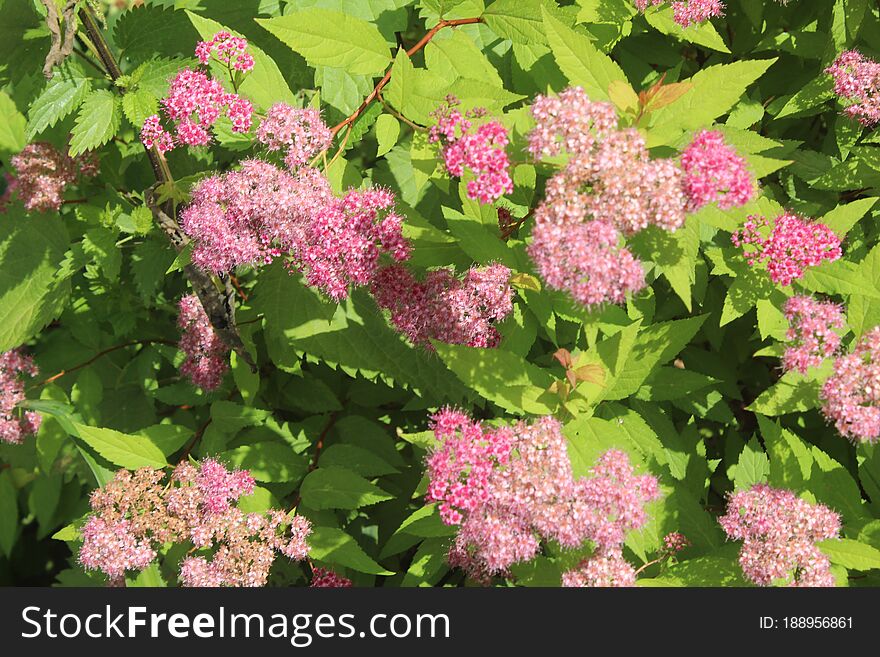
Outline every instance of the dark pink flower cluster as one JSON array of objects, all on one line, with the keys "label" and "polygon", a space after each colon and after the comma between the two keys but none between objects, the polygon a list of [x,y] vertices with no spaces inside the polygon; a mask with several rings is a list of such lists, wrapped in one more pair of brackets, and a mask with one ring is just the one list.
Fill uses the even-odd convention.
[{"label": "dark pink flower cluster", "polygon": [[181,212],[181,222],[185,232],[195,241],[192,257],[194,264],[208,271],[222,272],[239,265],[254,265],[268,262],[277,257],[285,257],[289,266],[303,272],[307,281],[335,300],[347,297],[349,287],[368,285],[375,276],[383,254],[397,262],[409,257],[409,244],[402,234],[402,217],[394,211],[394,194],[385,188],[373,187],[361,190],[350,190],[342,199],[333,195],[329,182],[318,170],[305,167],[291,174],[261,160],[251,159],[243,161],[240,169],[204,179],[192,189],[192,203]]},{"label": "dark pink flower cluster", "polygon": [[451,344],[461,344],[476,347],[496,347],[501,339],[495,324],[508,316],[512,310],[512,290],[510,286],[511,271],[503,265],[494,264],[484,267],[472,267],[459,279],[450,269],[439,269],[428,272],[424,281],[418,281],[403,265],[390,265],[379,270],[371,286],[376,301],[379,307],[390,311],[390,322],[414,344],[433,350],[430,340],[434,339]]},{"label": "dark pink flower cluster", "polygon": [[738,155],[735,149],[725,143],[723,134],[719,131],[701,130],[681,155],[681,166],[684,173],[683,186],[688,199],[688,211],[694,211],[713,202],[723,209],[744,205],[755,195],[755,187],[751,176],[748,171],[745,159]]},{"label": "dark pink flower cluster", "polygon": [[492,203],[500,197],[513,191],[513,183],[509,173],[509,160],[505,149],[509,142],[508,130],[498,121],[491,121],[475,126],[473,120],[485,116],[485,110],[471,110],[464,115],[455,108],[459,101],[451,95],[444,104],[432,113],[438,123],[431,128],[429,140],[433,143],[439,143],[447,171],[451,176],[461,177],[467,168],[477,176],[467,183],[467,194],[469,198],[478,200],[484,204]]},{"label": "dark pink flower cluster", "polygon": [[63,203],[62,195],[67,185],[75,183],[80,177],[91,177],[96,175],[98,171],[97,160],[90,156],[80,156],[73,158],[55,148],[52,144],[45,142],[34,142],[25,146],[22,151],[10,158],[10,162],[16,170],[15,178],[7,177],[7,193],[15,192],[27,211],[58,211]]},{"label": "dark pink flower cluster", "polygon": [[193,384],[207,391],[216,389],[221,383],[224,375],[228,368],[227,360],[229,352],[227,345],[216,335],[204,310],[197,296],[193,294],[182,298],[179,304],[178,326],[181,331],[179,347],[186,357],[180,368],[181,373],[189,378]]},{"label": "dark pink flower cluster", "polygon": [[230,471],[213,459],[207,459],[196,466],[183,462],[175,468],[167,484],[163,471],[145,468],[132,472],[120,469],[109,483],[93,492],[90,500],[92,512],[82,529],[83,543],[78,557],[85,568],[103,572],[117,582],[128,572],[146,569],[166,544],[190,542],[199,553],[189,555],[181,562],[180,579],[184,586],[264,586],[277,552],[296,560],[306,559],[308,552],[307,537],[312,529],[309,521],[301,516],[290,517],[282,511],[271,509],[265,513],[244,513],[235,504],[241,496],[252,494],[255,480],[245,471]]},{"label": "dark pink flower cluster", "polygon": [[880,63],[864,56],[856,51],[843,51],[825,71],[833,77],[835,92],[846,105],[844,113],[866,126],[872,126],[880,121]]},{"label": "dark pink flower cluster", "polygon": [[619,558],[626,533],[646,523],[645,503],[659,496],[658,481],[650,475],[636,476],[626,454],[612,449],[600,457],[590,476],[576,479],[573,474],[560,424],[552,417],[540,418],[531,425],[523,423],[488,430],[460,411],[445,409],[432,416],[432,427],[439,446],[428,455],[427,466],[429,488],[425,499],[439,503],[440,515],[447,524],[459,524],[459,530],[449,554],[450,564],[464,569],[476,579],[484,580],[507,571],[512,564],[531,559],[539,552],[542,540],[553,540],[568,549],[577,549],[589,540],[596,546],[596,560]]},{"label": "dark pink flower cluster", "polygon": [[[703,23],[714,17],[720,17],[724,15],[725,4],[720,0],[676,0],[671,3],[673,10],[673,20],[683,27]],[[633,0],[638,11],[644,12],[649,5],[655,6],[663,4],[664,0]]]},{"label": "dark pink flower cluster", "polygon": [[286,150],[285,162],[292,171],[304,165],[313,157],[330,146],[333,136],[330,130],[321,118],[319,111],[313,108],[295,108],[283,103],[275,103],[257,128],[257,140],[272,151]]},{"label": "dark pink flower cluster", "polygon": [[769,222],[765,217],[749,216],[742,229],[734,233],[731,238],[734,245],[745,248],[747,244],[754,248],[744,254],[750,265],[765,261],[767,271],[772,281],[783,286],[789,285],[792,281],[801,277],[807,268],[819,265],[824,261],[833,261],[839,259],[842,253],[839,239],[832,230],[825,225],[790,213],[784,213],[776,218],[767,238],[762,236],[761,229],[769,226]]},{"label": "dark pink flower cluster", "polygon": [[351,580],[328,569],[316,567],[312,569],[312,578],[310,586],[313,588],[349,588],[353,585]]},{"label": "dark pink flower cluster", "polygon": [[743,541],[739,561],[745,577],[761,587],[777,583],[795,587],[833,587],[835,583],[827,556],[816,546],[817,542],[838,537],[840,529],[840,516],[822,504],[811,504],[788,490],[776,489],[764,484],[756,484],[751,489],[735,493],[729,497],[726,514],[720,518],[720,524],[730,539]]},{"label": "dark pink flower cluster", "polygon": [[195,54],[201,64],[206,65],[211,61],[212,57],[217,61],[228,66],[230,69],[245,72],[250,71],[254,66],[254,59],[247,51],[247,40],[241,37],[237,37],[226,31],[222,31],[215,34],[210,41],[201,41],[196,45]]},{"label": "dark pink flower cluster", "polygon": [[253,107],[249,100],[237,94],[225,91],[221,83],[199,70],[184,68],[173,79],[167,96],[161,101],[166,117],[177,125],[174,135],[166,130],[157,114],[147,118],[141,130],[141,139],[147,148],[156,147],[161,153],[173,149],[176,145],[203,146],[209,144],[212,139],[210,129],[222,115],[230,119],[233,132],[245,133],[249,131],[252,121]]},{"label": "dark pink flower cluster", "polygon": [[854,441],[875,443],[880,435],[880,327],[875,327],[863,335],[858,341],[852,353],[841,355],[834,361],[834,373],[825,381],[821,394],[823,401],[822,410],[826,417],[833,421],[840,434]]},{"label": "dark pink flower cluster", "polygon": [[24,382],[26,378],[38,375],[38,370],[31,357],[25,354],[19,348],[0,354],[0,442],[15,444],[21,444],[25,436],[36,434],[41,424],[41,416],[32,411],[23,411],[17,407],[25,398]]},{"label": "dark pink flower cluster", "polygon": [[539,96],[531,107],[536,126],[529,136],[529,151],[540,157],[568,154],[568,164],[548,181],[544,199],[535,212],[535,225],[529,252],[544,279],[551,288],[567,290],[578,301],[588,306],[623,302],[627,293],[640,291],[645,284],[642,266],[621,243],[623,236],[630,236],[652,225],[672,231],[684,224],[686,200],[682,187],[682,172],[673,159],[650,159],[643,136],[635,129],[618,129],[616,115],[611,104],[592,102],[581,88],[568,88],[557,97]]},{"label": "dark pink flower cluster", "polygon": [[783,355],[782,364],[784,371],[796,370],[805,375],[809,367],[817,367],[827,358],[833,355],[840,343],[840,336],[834,329],[842,329],[845,324],[843,313],[840,305],[829,301],[819,301],[808,295],[798,295],[788,299],[784,307],[784,314],[790,325],[785,336],[789,343]]}]

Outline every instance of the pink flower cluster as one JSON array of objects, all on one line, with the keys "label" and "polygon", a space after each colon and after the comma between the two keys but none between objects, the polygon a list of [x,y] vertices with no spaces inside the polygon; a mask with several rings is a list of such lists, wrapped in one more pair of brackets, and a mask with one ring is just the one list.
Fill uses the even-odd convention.
[{"label": "pink flower cluster", "polygon": [[880,435],[880,327],[875,327],[863,335],[858,341],[852,353],[841,355],[834,361],[834,373],[825,381],[821,394],[823,401],[822,410],[826,417],[833,421],[840,434],[854,441],[875,443]]},{"label": "pink flower cluster", "polygon": [[866,126],[872,126],[880,121],[880,63],[864,56],[856,51],[843,51],[825,71],[833,77],[835,93],[848,105],[843,112]]},{"label": "pink flower cluster", "polygon": [[838,304],[828,301],[818,301],[810,296],[799,295],[787,299],[784,308],[784,314],[790,325],[785,336],[789,343],[783,355],[782,366],[785,371],[797,370],[804,375],[810,367],[817,367],[827,358],[834,354],[840,343],[840,335],[833,329],[842,329],[845,324],[842,309]]},{"label": "pink flower cluster", "polygon": [[292,174],[260,160],[251,159],[243,161],[240,169],[204,179],[193,188],[191,204],[181,212],[182,228],[195,242],[191,260],[206,271],[221,272],[239,265],[264,263],[285,255],[289,266],[303,272],[307,281],[335,300],[347,297],[349,287],[368,285],[375,276],[384,253],[397,262],[409,257],[409,244],[402,234],[402,217],[394,211],[394,194],[388,189],[377,187],[350,191],[342,198],[335,197],[326,178],[318,170],[305,167]]},{"label": "pink flower cluster", "polygon": [[227,360],[229,349],[214,331],[197,296],[193,294],[182,298],[179,304],[179,313],[177,323],[181,331],[179,347],[185,355],[185,359],[180,368],[181,373],[189,378],[193,384],[207,391],[216,389],[221,383],[224,375],[228,368]]},{"label": "pink flower cluster", "polygon": [[460,279],[449,269],[439,269],[428,272],[424,281],[418,281],[403,265],[390,265],[379,270],[370,288],[379,307],[390,311],[390,322],[414,344],[433,350],[430,340],[434,339],[451,344],[460,344],[476,347],[496,347],[501,339],[495,324],[508,316],[512,310],[512,290],[510,286],[511,271],[503,265],[494,264],[486,267],[472,267]]},{"label": "pink flower cluster", "polygon": [[329,147],[333,138],[331,131],[321,118],[319,111],[312,108],[299,109],[280,102],[273,105],[256,130],[257,140],[272,151],[286,149],[285,163],[292,171],[304,165],[315,155]]},{"label": "pink flower cluster", "polygon": [[7,177],[7,193],[15,192],[27,211],[58,211],[62,204],[62,195],[67,185],[75,183],[80,176],[91,177],[98,173],[97,159],[87,156],[70,157],[47,142],[34,142],[25,146],[22,151],[10,158],[10,162],[16,170],[15,178]]},{"label": "pink flower cluster", "polygon": [[529,252],[549,287],[566,290],[587,307],[609,302],[621,303],[628,292],[636,292],[645,286],[644,273],[640,264],[627,249],[620,245],[621,236],[630,236],[652,225],[672,231],[684,224],[686,200],[682,187],[682,172],[672,159],[650,159],[644,139],[636,129],[618,129],[615,112],[611,104],[591,102],[581,88],[568,88],[557,97],[538,96],[531,108],[537,127],[529,134],[529,151],[540,158],[564,153],[569,156],[568,164],[548,181],[544,199],[535,212],[535,226]]},{"label": "pink flower cluster", "polygon": [[[714,17],[720,17],[724,15],[724,3],[720,0],[683,0],[671,2],[674,21],[683,27],[705,22]],[[649,5],[656,6],[662,4],[665,0],[633,0],[638,11],[644,12]]]},{"label": "pink flower cluster", "polygon": [[720,524],[730,539],[743,541],[739,561],[746,578],[762,587],[778,582],[795,587],[831,587],[835,584],[828,559],[816,545],[817,542],[838,537],[840,529],[840,518],[837,514],[822,504],[811,504],[799,498],[791,491],[773,488],[765,484],[756,484],[751,489],[735,493],[729,497],[726,514],[720,518]]},{"label": "pink flower cluster", "polygon": [[230,32],[222,31],[215,34],[210,41],[201,41],[196,45],[195,54],[201,64],[206,65],[211,61],[212,56],[219,62],[226,65],[233,70],[244,72],[252,70],[254,66],[254,58],[246,52],[248,43],[245,38],[233,36]]},{"label": "pink flower cluster", "polygon": [[461,178],[467,168],[477,176],[467,183],[467,194],[469,198],[478,200],[484,204],[492,203],[500,197],[513,191],[513,183],[509,173],[509,160],[505,149],[509,142],[508,130],[498,121],[492,121],[475,126],[471,120],[485,116],[485,110],[471,110],[464,115],[454,107],[459,103],[455,97],[449,96],[446,103],[432,113],[438,123],[430,129],[430,142],[441,144],[441,152],[448,174]]},{"label": "pink flower cluster", "polygon": [[339,575],[331,570],[316,567],[312,569],[312,578],[310,586],[313,588],[349,588],[353,585],[351,580],[345,577]]},{"label": "pink flower cluster", "polygon": [[432,427],[439,445],[427,457],[429,484],[426,500],[437,502],[443,522],[460,525],[449,555],[450,564],[464,569],[474,578],[485,581],[495,575],[504,574],[512,564],[531,559],[539,552],[542,539],[555,541],[565,548],[575,549],[590,540],[596,547],[595,559],[622,559],[621,550],[626,533],[646,523],[644,504],[659,495],[657,479],[649,475],[636,476],[624,452],[610,450],[602,455],[588,477],[574,479],[560,425],[553,417],[543,417],[530,425],[525,422],[489,430],[459,411],[443,409],[432,417]]},{"label": "pink flower cluster", "polygon": [[38,375],[38,370],[31,357],[25,354],[19,349],[4,352],[0,357],[0,442],[15,444],[21,444],[25,436],[36,434],[41,424],[41,416],[32,411],[23,411],[17,408],[18,404],[25,400],[25,392],[24,387],[25,377],[32,377]]},{"label": "pink flower cluster", "polygon": [[842,253],[839,239],[832,230],[825,225],[790,213],[784,213],[776,218],[768,237],[764,238],[761,233],[761,228],[770,226],[766,217],[750,216],[741,230],[734,233],[731,238],[734,245],[744,247],[749,244],[754,249],[746,252],[745,257],[750,265],[760,262],[766,262],[766,269],[772,281],[783,286],[789,285],[792,281],[801,277],[807,268],[819,265],[824,261],[833,261],[839,259]]},{"label": "pink flower cluster", "polygon": [[231,120],[233,132],[246,133],[251,129],[253,107],[249,100],[237,94],[225,91],[221,83],[199,70],[181,69],[172,81],[168,94],[161,102],[166,118],[177,123],[174,135],[165,130],[158,115],[148,116],[141,130],[141,139],[147,148],[156,147],[161,153],[171,150],[178,144],[193,146],[203,146],[209,144],[212,138],[209,130],[221,116],[226,116]]},{"label": "pink flower cluster", "polygon": [[681,155],[681,166],[684,173],[683,185],[688,201],[688,211],[694,211],[713,202],[723,209],[744,205],[754,197],[755,187],[745,161],[734,149],[725,143],[723,134],[718,131],[701,130]]},{"label": "pink flower cluster", "polygon": [[271,509],[265,513],[244,513],[235,504],[240,497],[254,492],[254,481],[247,471],[230,471],[213,459],[206,459],[196,466],[183,462],[176,467],[166,485],[163,471],[145,468],[132,472],[120,469],[110,483],[93,492],[90,500],[92,512],[82,529],[83,543],[78,557],[85,568],[102,571],[116,582],[130,571],[142,570],[154,561],[164,544],[190,542],[199,553],[187,556],[181,563],[180,578],[184,586],[264,586],[276,552],[297,560],[305,559],[308,553],[307,537],[312,529],[309,521],[301,516],[290,517],[282,511]]}]

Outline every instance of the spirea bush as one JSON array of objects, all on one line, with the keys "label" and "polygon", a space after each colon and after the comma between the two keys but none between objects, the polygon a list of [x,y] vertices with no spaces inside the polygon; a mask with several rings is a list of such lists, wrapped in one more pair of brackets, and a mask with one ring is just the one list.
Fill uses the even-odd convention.
[{"label": "spirea bush", "polygon": [[0,584],[71,586],[876,586],[880,584],[880,9],[872,0],[575,0],[176,1],[5,0],[0,15]]}]

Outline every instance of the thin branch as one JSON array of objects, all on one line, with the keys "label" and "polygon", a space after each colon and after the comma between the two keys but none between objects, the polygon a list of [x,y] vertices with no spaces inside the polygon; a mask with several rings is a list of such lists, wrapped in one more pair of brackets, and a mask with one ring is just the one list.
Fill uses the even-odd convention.
[{"label": "thin branch", "polygon": [[[315,446],[315,451],[308,468],[308,472],[314,471],[317,467],[320,456],[323,450],[325,439],[335,424],[338,418],[338,413],[333,411],[330,415],[327,423],[319,436]],[[291,508],[295,509],[298,507],[301,501],[301,494],[299,491]]]},{"label": "thin branch", "polygon": [[[345,127],[351,125],[377,97],[381,91],[390,81],[392,69],[390,66],[385,74],[370,93],[359,106],[345,119],[330,130],[334,136]],[[445,28],[480,23],[484,20],[480,17],[467,18],[450,20],[442,20],[430,30],[414,45],[405,53],[410,57],[426,46],[438,32]]]},{"label": "thin branch", "polygon": [[66,375],[79,370],[95,362],[104,356],[118,350],[133,346],[152,344],[164,344],[174,346],[177,344],[166,339],[156,338],[154,339],[143,339],[131,341],[113,346],[105,349],[99,352],[87,360],[70,368],[64,369],[42,381],[29,387],[31,389],[44,386],[50,384]]},{"label": "thin branch", "polygon": [[[185,275],[196,294],[215,332],[234,351],[256,372],[257,367],[239,335],[235,321],[234,293],[228,274],[219,274],[215,279],[194,265],[190,264],[183,268]],[[80,19],[93,48],[114,82],[121,76],[122,72],[101,31],[92,10],[86,5],[79,10]],[[145,204],[152,210],[154,217],[179,254],[190,242],[174,217],[174,202],[154,203],[153,189],[145,193]],[[158,185],[174,183],[167,161],[155,146],[145,149]]]}]

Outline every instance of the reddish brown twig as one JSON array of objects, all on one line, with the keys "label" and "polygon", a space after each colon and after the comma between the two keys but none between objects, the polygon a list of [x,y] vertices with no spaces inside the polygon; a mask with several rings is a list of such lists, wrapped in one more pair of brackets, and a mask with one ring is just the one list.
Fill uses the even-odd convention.
[{"label": "reddish brown twig", "polygon": [[64,369],[39,383],[30,386],[30,389],[47,385],[61,378],[66,375],[81,369],[93,363],[102,357],[108,354],[121,349],[132,346],[151,344],[163,344],[176,346],[176,343],[168,340],[158,339],[144,339],[132,341],[107,348],[99,352],[87,360],[70,368]]}]

